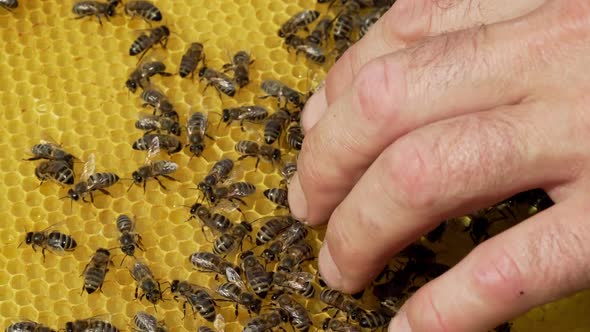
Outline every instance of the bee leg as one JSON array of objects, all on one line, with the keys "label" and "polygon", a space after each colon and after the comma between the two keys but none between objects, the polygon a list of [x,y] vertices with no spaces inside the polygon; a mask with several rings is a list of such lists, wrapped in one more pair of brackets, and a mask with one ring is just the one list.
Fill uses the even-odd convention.
[{"label": "bee leg", "polygon": [[138,287],[136,285],[135,291],[135,295],[134,293],[136,300],[138,297]]},{"label": "bee leg", "polygon": [[212,140],[215,140],[214,137],[210,136],[210,135],[205,133],[205,136]]},{"label": "bee leg", "polygon": [[237,319],[238,315],[238,304],[236,304],[235,307],[235,316]]},{"label": "bee leg", "polygon": [[100,17],[100,15],[96,15],[97,20],[98,18],[99,23],[101,26],[102,27],[103,26],[102,21]]},{"label": "bee leg", "polygon": [[159,177],[154,177],[154,178],[158,183],[164,190],[168,190],[167,189],[158,178]]},{"label": "bee leg", "polygon": [[98,189],[99,191],[106,195],[111,196],[112,196],[109,191],[108,191],[104,189]]},{"label": "bee leg", "polygon": [[45,248],[42,249],[43,263],[44,263],[46,258],[45,253]]},{"label": "bee leg", "polygon": [[186,306],[187,302],[185,300],[183,303],[183,319],[185,319],[186,315]]}]

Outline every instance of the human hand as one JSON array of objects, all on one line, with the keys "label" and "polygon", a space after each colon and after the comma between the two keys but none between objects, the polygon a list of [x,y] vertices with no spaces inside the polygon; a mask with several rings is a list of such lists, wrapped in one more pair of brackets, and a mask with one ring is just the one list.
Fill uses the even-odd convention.
[{"label": "human hand", "polygon": [[315,225],[329,220],[325,241],[319,256],[320,272],[330,286],[352,293],[366,286],[394,254],[442,220],[491,204],[521,191],[541,186],[550,194],[556,205],[480,245],[448,272],[424,286],[403,306],[390,325],[391,331],[435,332],[442,331],[478,331],[488,329],[535,306],[563,297],[590,285],[590,224],[586,219],[590,194],[590,117],[587,93],[590,87],[590,2],[578,0],[400,0],[330,71],[325,86],[310,99],[302,116],[306,136],[298,162],[298,171],[289,188],[289,200],[293,214]]}]

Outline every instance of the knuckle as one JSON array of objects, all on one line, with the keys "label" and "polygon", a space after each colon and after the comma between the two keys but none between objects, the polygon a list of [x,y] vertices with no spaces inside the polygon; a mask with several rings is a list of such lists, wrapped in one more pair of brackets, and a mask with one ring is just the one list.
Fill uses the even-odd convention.
[{"label": "knuckle", "polygon": [[396,116],[400,113],[396,111],[401,105],[405,96],[405,82],[403,81],[404,75],[402,68],[394,59],[383,57],[379,57],[370,61],[361,68],[353,83],[353,108],[356,108],[363,118],[369,122],[381,122],[381,126],[396,120]]},{"label": "knuckle", "polygon": [[380,182],[383,187],[383,192],[391,195],[390,199],[410,211],[420,211],[431,206],[440,198],[441,176],[440,160],[433,151],[432,147],[427,141],[417,134],[409,134],[398,140],[390,149],[383,154],[384,162],[380,164],[386,168],[380,172],[385,175],[385,181]]},{"label": "knuckle", "polygon": [[489,301],[504,303],[515,299],[525,291],[525,279],[522,271],[525,267],[521,264],[511,251],[504,248],[491,248],[488,242],[484,242],[474,250],[473,257],[477,257],[477,261],[474,266],[470,274],[473,285],[480,298]]},{"label": "knuckle", "polygon": [[420,288],[410,299],[407,304],[406,314],[410,325],[418,331],[441,332],[446,332],[457,331],[451,326],[451,322],[445,320],[440,308],[436,301],[437,297],[434,293],[434,288],[427,285],[427,286]]},{"label": "knuckle", "polygon": [[313,187],[313,191],[317,188],[322,188],[325,183],[325,179],[324,168],[321,164],[321,139],[315,134],[317,131],[312,130],[307,136],[303,143],[302,149],[299,157],[298,166],[298,174],[303,188],[309,188]]}]

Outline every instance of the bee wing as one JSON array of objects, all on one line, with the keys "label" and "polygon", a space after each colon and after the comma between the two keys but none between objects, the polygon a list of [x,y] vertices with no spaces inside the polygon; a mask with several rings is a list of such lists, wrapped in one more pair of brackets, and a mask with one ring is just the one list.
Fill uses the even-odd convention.
[{"label": "bee wing", "polygon": [[44,229],[39,232],[48,233],[49,233],[49,231],[54,229],[61,225],[65,224],[65,221],[60,221],[62,222],[55,223],[51,225],[50,225]]},{"label": "bee wing", "polygon": [[222,314],[218,313],[216,316],[216,317],[213,324],[215,328],[218,332],[224,332],[225,330],[225,322],[224,318]]},{"label": "bee wing", "polygon": [[291,272],[290,274],[290,278],[285,282],[286,286],[287,286],[294,289],[299,289],[307,282],[314,280],[314,276],[312,273],[306,272]]},{"label": "bee wing", "polygon": [[239,274],[235,269],[231,267],[227,267],[225,271],[226,277],[228,281],[236,284],[241,288],[245,290],[247,289],[247,288],[244,282]]},{"label": "bee wing", "polygon": [[144,126],[150,126],[158,128],[162,127],[156,116],[149,114],[140,114],[137,121],[138,123],[143,125]]},{"label": "bee wing", "polygon": [[88,179],[90,175],[94,174],[95,172],[95,157],[94,153],[92,153],[88,156],[88,160],[85,162],[82,175],[81,176],[81,180],[84,181]]},{"label": "bee wing", "polygon": [[153,137],[149,148],[148,151],[145,162],[146,164],[150,164],[160,152],[160,143],[159,138],[157,135],[153,135],[155,136]]}]

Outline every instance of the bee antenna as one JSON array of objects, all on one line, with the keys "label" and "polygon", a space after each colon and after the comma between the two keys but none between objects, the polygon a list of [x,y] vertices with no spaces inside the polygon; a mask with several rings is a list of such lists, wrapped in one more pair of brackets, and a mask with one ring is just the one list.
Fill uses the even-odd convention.
[{"label": "bee antenna", "polygon": [[126,192],[129,192],[132,187],[133,187],[134,183],[131,183],[131,184],[128,188]]}]

